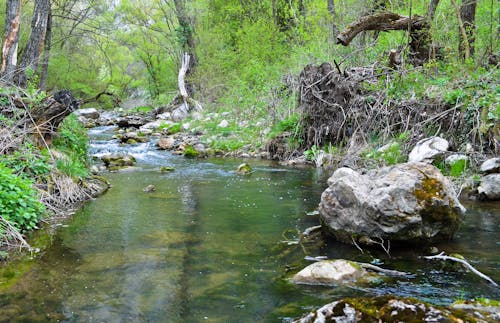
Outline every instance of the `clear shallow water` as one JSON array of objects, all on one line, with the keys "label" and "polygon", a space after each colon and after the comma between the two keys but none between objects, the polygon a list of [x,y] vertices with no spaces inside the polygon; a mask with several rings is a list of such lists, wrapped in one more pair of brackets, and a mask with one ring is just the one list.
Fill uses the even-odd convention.
[{"label": "clear shallow water", "polygon": [[[279,242],[296,238],[296,232],[317,224],[317,217],[304,214],[316,208],[324,185],[324,175],[314,170],[302,170],[278,167],[268,163],[250,161],[256,172],[248,176],[237,176],[234,171],[241,160],[192,160],[151,149],[148,145],[129,147],[96,141],[107,139],[97,129],[92,135],[96,140],[93,146],[93,154],[109,151],[129,151],[138,158],[140,168],[132,172],[107,174],[113,186],[107,194],[87,204],[53,237],[49,247],[30,266],[30,270],[8,288],[2,288],[16,272],[16,267],[5,271],[0,279],[0,321],[24,320],[28,321],[107,322],[140,321],[163,322],[220,322],[287,321],[338,297],[389,294],[417,297],[438,304],[448,304],[455,300],[477,297],[500,299],[500,291],[479,278],[464,272],[445,273],[438,262],[434,263],[418,258],[425,253],[412,250],[393,250],[390,258],[382,252],[373,251],[362,254],[356,248],[329,241],[325,247],[288,245]],[[288,283],[286,277],[309,264],[302,258],[307,254],[312,256],[321,255],[369,262],[377,258],[385,267],[413,273],[409,278],[386,280],[364,286],[331,287],[295,286]],[[438,246],[442,250],[461,253],[479,270],[499,281],[500,208],[498,204],[468,205],[469,211],[466,225],[459,232],[454,241]],[[159,173],[159,167],[164,165],[176,168],[172,173]],[[156,192],[146,194],[141,190],[149,184],[156,185]]]}]

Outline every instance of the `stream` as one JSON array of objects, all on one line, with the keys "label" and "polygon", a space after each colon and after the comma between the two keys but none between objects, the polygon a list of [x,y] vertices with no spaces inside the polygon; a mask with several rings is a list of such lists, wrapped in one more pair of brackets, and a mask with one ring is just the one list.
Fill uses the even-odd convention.
[{"label": "stream", "polygon": [[[0,322],[27,321],[107,322],[288,322],[317,307],[342,297],[370,296],[390,294],[415,297],[439,305],[447,305],[457,300],[480,298],[500,299],[500,290],[467,271],[444,271],[441,263],[419,258],[425,253],[414,250],[393,250],[389,258],[382,250],[361,252],[354,247],[329,241],[324,245],[301,246],[295,243],[299,232],[318,223],[318,218],[312,211],[316,209],[328,175],[319,170],[280,167],[269,162],[250,160],[254,173],[244,176],[236,175],[235,170],[242,159],[188,159],[155,149],[154,142],[124,146],[110,139],[113,132],[112,126],[90,129],[91,153],[96,156],[111,152],[127,152],[135,156],[139,166],[130,171],[105,174],[113,186],[106,194],[85,204],[71,219],[62,223],[53,235],[36,232],[34,239],[46,239],[49,246],[34,258],[2,268],[0,279]],[[436,246],[448,253],[460,253],[476,268],[500,283],[500,203],[469,203],[466,222],[453,240]],[[287,281],[288,277],[309,264],[303,257],[309,256],[325,256],[373,263],[383,267],[412,273],[409,277],[385,279],[361,286],[295,286]],[[146,194],[142,189],[152,183],[157,190]],[[159,172],[162,165],[175,167],[173,172]]]}]

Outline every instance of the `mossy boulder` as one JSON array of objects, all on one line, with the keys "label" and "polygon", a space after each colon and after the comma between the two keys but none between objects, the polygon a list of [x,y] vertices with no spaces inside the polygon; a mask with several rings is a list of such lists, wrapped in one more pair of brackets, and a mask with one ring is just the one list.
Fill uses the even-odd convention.
[{"label": "mossy boulder", "polygon": [[328,179],[329,187],[323,192],[319,209],[321,221],[325,228],[330,232],[340,241],[351,244],[356,243],[368,245],[384,240],[408,242],[431,242],[438,240],[451,238],[458,228],[464,216],[465,209],[458,200],[451,184],[436,167],[425,163],[406,163],[371,171],[363,174],[348,168],[340,168]]},{"label": "mossy boulder", "polygon": [[381,297],[363,298],[348,298],[332,302],[318,309],[295,321],[300,323],[325,322],[403,322],[407,323],[420,322],[487,322],[481,319],[482,314],[470,313],[460,310],[432,305],[415,299],[390,296],[379,296]]},{"label": "mossy boulder", "polygon": [[107,168],[109,169],[113,168],[114,169],[118,168],[131,166],[135,165],[136,161],[134,157],[132,155],[120,153],[115,153],[111,154],[108,154],[101,157],[101,159],[104,163]]}]

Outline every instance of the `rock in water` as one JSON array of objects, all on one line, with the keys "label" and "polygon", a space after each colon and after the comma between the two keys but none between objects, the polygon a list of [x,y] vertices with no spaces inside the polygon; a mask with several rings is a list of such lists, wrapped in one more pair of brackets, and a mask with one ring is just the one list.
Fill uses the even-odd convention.
[{"label": "rock in water", "polygon": [[352,244],[354,238],[359,243],[368,244],[381,239],[395,241],[415,242],[430,241],[443,238],[451,238],[458,228],[464,214],[465,209],[456,198],[456,194],[449,182],[436,167],[425,163],[405,163],[372,171],[366,174],[361,174],[349,168],[341,168],[335,171],[328,181],[329,186],[322,194],[319,210],[322,223],[339,241]]},{"label": "rock in water", "polygon": [[495,157],[497,158],[492,158],[487,160],[481,164],[480,168],[481,172],[486,173],[500,173],[500,157]]},{"label": "rock in water", "polygon": [[419,141],[411,152],[410,151],[408,162],[423,162],[432,163],[433,159],[441,155],[448,150],[449,145],[448,141],[442,138],[438,137],[431,137]]},{"label": "rock in water", "polygon": [[490,174],[483,177],[479,186],[478,189],[479,198],[482,200],[487,200],[491,201],[500,200],[500,173],[496,173],[494,174]]},{"label": "rock in water", "polygon": [[106,167],[118,167],[133,166],[136,162],[135,158],[131,155],[122,153],[115,153],[111,154],[108,154],[101,157],[101,159],[104,163]]},{"label": "rock in water", "polygon": [[144,188],[143,189],[144,192],[146,193],[150,193],[156,191],[156,187],[153,185],[151,184],[149,185]]},{"label": "rock in water", "polygon": [[252,169],[250,165],[246,163],[244,163],[239,165],[236,172],[239,174],[247,174],[251,173]]},{"label": "rock in water", "polygon": [[308,266],[293,276],[292,280],[293,283],[301,284],[321,285],[338,284],[354,281],[366,274],[366,271],[358,265],[349,261],[341,259],[335,260],[325,260],[314,263]]}]

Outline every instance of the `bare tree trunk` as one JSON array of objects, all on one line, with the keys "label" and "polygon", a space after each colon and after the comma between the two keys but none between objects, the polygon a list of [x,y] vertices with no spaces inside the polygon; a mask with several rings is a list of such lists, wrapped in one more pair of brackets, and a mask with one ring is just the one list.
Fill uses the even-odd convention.
[{"label": "bare tree trunk", "polygon": [[327,4],[328,10],[332,16],[335,16],[336,14],[335,5],[334,0],[327,0]]},{"label": "bare tree trunk", "polygon": [[44,48],[42,60],[42,66],[40,76],[40,85],[39,83],[40,90],[44,91],[46,90],[49,60],[50,58],[51,43],[52,37],[52,12],[49,6],[49,13],[47,22],[47,26],[45,39],[44,44]]},{"label": "bare tree trunk", "polygon": [[34,11],[32,19],[31,30],[30,36],[26,47],[23,51],[22,59],[19,66],[18,85],[22,87],[26,87],[28,79],[27,69],[31,69],[35,73],[37,72],[40,56],[46,35],[48,18],[50,10],[50,0],[35,0]]},{"label": "bare tree trunk", "polygon": [[433,20],[437,9],[438,3],[439,5],[439,0],[431,0],[428,8],[427,15],[428,20],[431,21]]},{"label": "bare tree trunk", "polygon": [[475,19],[477,0],[463,0],[460,9],[460,15],[464,30],[466,34],[466,38],[464,37],[462,32],[459,32],[459,52],[461,56],[467,58],[465,52],[465,42],[467,42],[470,57],[473,57],[474,53],[475,29]]},{"label": "bare tree trunk", "polygon": [[4,81],[8,83],[12,82],[17,63],[17,53],[19,36],[21,0],[6,0],[6,18],[5,25],[6,27],[2,49],[2,61],[0,71],[1,76]]}]

